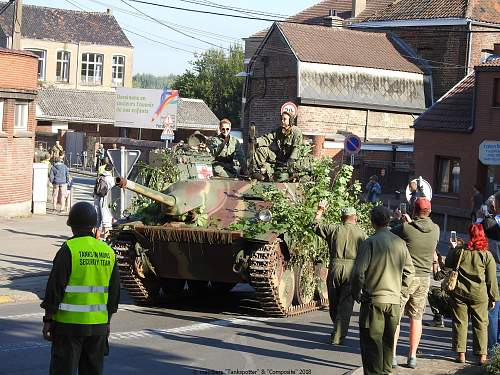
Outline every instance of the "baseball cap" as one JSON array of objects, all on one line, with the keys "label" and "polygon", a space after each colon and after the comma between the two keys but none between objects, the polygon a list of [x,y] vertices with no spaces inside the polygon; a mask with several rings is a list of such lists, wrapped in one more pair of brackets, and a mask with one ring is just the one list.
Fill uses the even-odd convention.
[{"label": "baseball cap", "polygon": [[353,207],[346,207],[341,210],[341,214],[342,216],[346,216],[355,215],[357,213],[355,208]]},{"label": "baseball cap", "polygon": [[431,203],[427,198],[423,197],[420,197],[416,199],[415,204],[415,209],[416,213],[425,212],[430,212],[431,210]]}]

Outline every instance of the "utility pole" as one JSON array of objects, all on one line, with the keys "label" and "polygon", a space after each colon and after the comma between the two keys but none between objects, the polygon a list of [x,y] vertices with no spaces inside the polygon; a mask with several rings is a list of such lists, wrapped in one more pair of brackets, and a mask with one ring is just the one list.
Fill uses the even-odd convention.
[{"label": "utility pole", "polygon": [[15,8],[13,13],[12,34],[12,42],[11,49],[15,49],[17,50],[21,49],[20,43],[21,39],[22,17],[22,0],[15,0]]}]

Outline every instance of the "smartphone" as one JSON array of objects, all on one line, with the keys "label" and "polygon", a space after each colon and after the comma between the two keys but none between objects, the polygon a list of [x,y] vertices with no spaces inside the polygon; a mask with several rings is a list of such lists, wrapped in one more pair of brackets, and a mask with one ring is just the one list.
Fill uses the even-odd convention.
[{"label": "smartphone", "polygon": [[407,207],[406,203],[401,203],[400,206],[401,215],[402,213],[403,215],[407,213]]},{"label": "smartphone", "polygon": [[456,231],[451,231],[451,233],[450,238],[451,242],[457,242],[457,235]]}]

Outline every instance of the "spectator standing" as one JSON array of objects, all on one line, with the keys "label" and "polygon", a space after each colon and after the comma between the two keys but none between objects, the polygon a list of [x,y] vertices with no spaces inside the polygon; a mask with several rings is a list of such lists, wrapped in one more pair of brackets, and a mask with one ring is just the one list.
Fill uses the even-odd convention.
[{"label": "spectator standing", "polygon": [[52,166],[49,173],[49,180],[53,187],[52,201],[53,203],[53,210],[56,211],[58,202],[60,199],[61,204],[59,212],[65,211],[65,202],[64,198],[67,192],[67,185],[69,181],[69,172],[67,166],[62,162],[60,157],[55,159],[55,162]]},{"label": "spectator standing", "polygon": [[96,164],[95,167],[96,172],[99,176],[99,168],[103,163],[104,165],[105,152],[104,147],[102,143],[99,143],[96,150],[95,155]]},{"label": "spectator standing", "polygon": [[487,338],[488,310],[494,308],[496,302],[499,298],[498,288],[496,277],[495,262],[492,255],[488,250],[488,242],[481,224],[472,224],[469,228],[470,241],[465,244],[462,240],[458,243],[452,242],[450,251],[445,261],[446,266],[452,268],[458,268],[458,277],[456,286],[451,295],[453,316],[452,337],[452,348],[457,354],[456,361],[464,364],[467,341],[468,321],[470,317],[472,323],[473,343],[473,353],[479,356],[479,363],[483,364],[486,360],[487,354]]},{"label": "spectator standing", "polygon": [[471,198],[471,220],[474,224],[477,218],[477,213],[480,209],[484,201],[483,195],[481,193],[478,185],[474,185],[473,188],[473,194]]},{"label": "spectator standing", "polygon": [[381,186],[378,181],[378,177],[376,175],[372,175],[374,176],[371,176],[367,185],[366,186],[367,196],[367,200],[372,203],[376,203],[379,199],[379,195],[381,194]]},{"label": "spectator standing", "polygon": [[[488,239],[489,245],[489,249],[495,260],[496,264],[497,284],[499,283],[500,273],[500,191],[493,196],[490,209],[491,212],[484,216],[484,212],[480,211],[478,220],[481,221],[484,230]],[[500,343],[500,302],[497,300],[493,309],[489,311],[488,316],[489,320],[488,327],[488,349],[491,349],[495,345]]]},{"label": "spectator standing", "polygon": [[117,311],[120,291],[119,276],[114,251],[106,244],[95,239],[92,232],[97,222],[97,215],[93,206],[86,202],[78,202],[71,209],[68,218],[67,225],[71,227],[74,236],[65,241],[55,256],[52,269],[48,280],[44,299],[40,306],[46,311],[43,320],[43,338],[52,342],[50,366],[50,374],[88,374],[99,375],[103,373],[103,362],[108,346],[107,341],[110,331],[111,316]]},{"label": "spectator standing", "polygon": [[413,278],[414,270],[411,258],[405,243],[402,239],[390,232],[388,228],[391,212],[383,206],[377,206],[371,210],[371,221],[376,233],[369,237],[361,246],[355,263],[352,280],[352,294],[354,299],[361,302],[360,316],[359,320],[361,353],[364,371],[366,375],[391,373],[391,369],[393,354],[394,334],[399,321],[401,294],[405,294]]},{"label": "spectator standing", "polygon": [[97,229],[97,238],[106,238],[112,225],[113,216],[112,216],[110,208],[111,204],[110,197],[110,192],[115,183],[111,172],[112,168],[112,164],[107,164],[103,173],[98,176],[94,190],[94,205],[97,212]]},{"label": "spectator standing", "polygon": [[99,175],[103,174],[106,169],[107,165],[109,165],[111,163],[108,157],[105,157],[103,162],[99,167],[98,171],[98,175]]},{"label": "spectator standing", "polygon": [[[429,218],[431,211],[431,203],[427,198],[419,197],[415,202],[415,217],[412,221],[407,214],[405,216],[408,221],[394,228],[392,232],[404,240],[410,253],[415,270],[415,274],[412,282],[408,290],[408,294],[401,299],[401,315],[407,315],[410,319],[410,335],[409,339],[410,343],[407,364],[410,368],[416,368],[416,355],[422,332],[422,319],[426,304],[430,283],[433,261],[433,255],[435,251],[439,240],[440,230],[438,226]],[[394,358],[393,366],[397,367],[396,356],[397,343],[399,335],[400,328],[399,324],[395,334],[394,349]]]},{"label": "spectator standing", "polygon": [[60,144],[59,140],[56,140],[55,144],[51,149],[50,153],[52,162],[54,162],[58,159],[64,160],[64,150],[63,148]]},{"label": "spectator standing", "polygon": [[357,225],[357,218],[356,211],[353,207],[349,207],[342,209],[342,224],[335,225],[329,224],[323,224],[319,222],[327,206],[320,201],[316,214],[313,229],[317,235],[326,241],[329,247],[330,259],[327,281],[328,294],[329,298],[329,309],[334,328],[331,334],[330,343],[336,345],[342,345],[344,339],[347,335],[354,303],[351,293],[351,286],[350,281],[353,267],[360,246],[367,236],[363,229]]}]

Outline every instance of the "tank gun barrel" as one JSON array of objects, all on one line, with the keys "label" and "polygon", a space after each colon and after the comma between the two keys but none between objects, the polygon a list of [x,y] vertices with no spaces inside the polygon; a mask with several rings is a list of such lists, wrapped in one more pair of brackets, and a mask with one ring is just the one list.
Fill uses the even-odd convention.
[{"label": "tank gun barrel", "polygon": [[174,196],[168,195],[162,193],[149,188],[140,184],[126,179],[122,177],[116,177],[115,184],[121,188],[125,188],[132,191],[158,202],[170,207],[174,207],[176,204],[176,199]]}]

